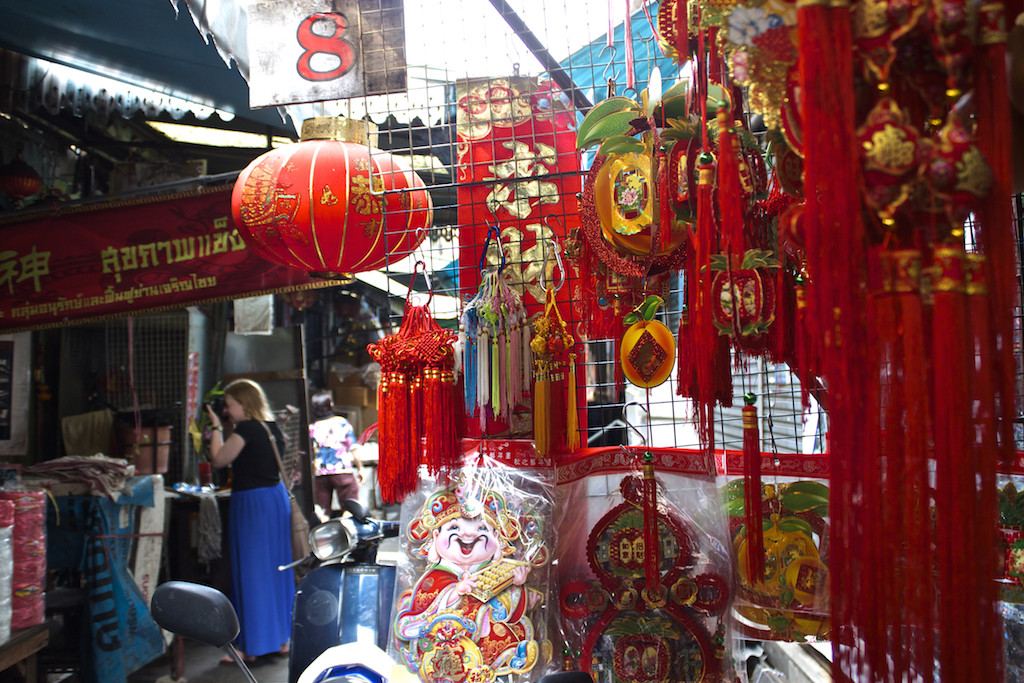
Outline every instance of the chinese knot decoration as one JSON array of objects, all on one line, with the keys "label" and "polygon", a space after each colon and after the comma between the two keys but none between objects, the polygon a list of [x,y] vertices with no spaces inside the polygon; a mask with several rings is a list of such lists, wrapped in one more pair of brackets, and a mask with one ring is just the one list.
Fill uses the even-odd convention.
[{"label": "chinese knot decoration", "polygon": [[269,151],[252,162],[237,178],[232,196],[232,212],[238,231],[249,247],[266,260],[325,278],[344,278],[354,273],[380,269],[403,257],[421,243],[432,223],[432,202],[421,178],[394,155],[371,147],[372,138],[365,123],[343,119],[321,118],[304,121],[301,142]]},{"label": "chinese knot decoration", "polygon": [[420,462],[425,461],[430,472],[453,471],[461,456],[457,432],[457,415],[461,414],[460,396],[454,375],[454,345],[458,333],[441,328],[431,316],[426,306],[415,306],[407,300],[399,332],[367,346],[371,357],[381,365],[381,375],[378,390],[378,430],[381,453],[378,475],[382,496],[386,501],[398,501],[417,487]]}]

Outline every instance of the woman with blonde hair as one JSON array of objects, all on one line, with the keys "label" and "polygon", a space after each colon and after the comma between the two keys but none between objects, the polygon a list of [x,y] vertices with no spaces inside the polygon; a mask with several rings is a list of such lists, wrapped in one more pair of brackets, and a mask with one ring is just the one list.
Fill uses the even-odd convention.
[{"label": "woman with blonde hair", "polygon": [[247,662],[267,653],[287,653],[290,634],[292,606],[295,584],[292,570],[278,571],[277,567],[291,563],[290,504],[287,491],[281,479],[272,437],[279,453],[285,449],[284,435],[274,420],[264,391],[256,382],[243,379],[231,382],[224,388],[225,412],[233,425],[230,435],[226,437],[220,416],[207,406],[213,427],[210,448],[210,461],[218,469],[231,465],[233,469],[229,516],[229,541],[232,583],[231,600],[238,614],[241,628],[237,643]]}]

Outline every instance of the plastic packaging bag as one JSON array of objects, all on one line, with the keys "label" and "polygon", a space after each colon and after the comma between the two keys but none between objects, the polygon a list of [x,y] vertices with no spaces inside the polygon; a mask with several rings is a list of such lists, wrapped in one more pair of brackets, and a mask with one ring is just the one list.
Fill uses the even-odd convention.
[{"label": "plastic packaging bag", "polygon": [[557,570],[561,631],[576,666],[592,674],[599,683],[627,681],[707,681],[732,680],[727,663],[725,630],[731,591],[727,534],[712,467],[697,454],[692,462],[684,462],[686,455],[671,449],[651,449],[651,462],[642,472],[640,462],[646,451],[623,449],[594,449],[559,469]]},{"label": "plastic packaging bag", "polygon": [[482,456],[456,472],[449,481],[426,481],[402,503],[402,551],[396,583],[396,612],[392,631],[394,655],[424,681],[492,681],[501,676],[503,681],[530,681],[540,677],[549,662],[551,649],[547,631],[547,619],[553,488],[549,477],[535,470],[514,469]]},{"label": "plastic packaging bag", "polygon": [[12,539],[14,520],[14,502],[0,500],[0,645],[6,643],[11,636],[13,553]]}]

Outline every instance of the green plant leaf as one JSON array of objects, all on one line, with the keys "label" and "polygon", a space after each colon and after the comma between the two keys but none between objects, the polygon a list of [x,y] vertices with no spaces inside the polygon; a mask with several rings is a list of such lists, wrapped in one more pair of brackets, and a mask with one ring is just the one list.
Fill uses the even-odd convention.
[{"label": "green plant leaf", "polygon": [[665,91],[662,98],[663,102],[669,98],[682,96],[685,97],[691,85],[689,79],[685,79],[676,82]]},{"label": "green plant leaf", "polygon": [[640,116],[639,110],[629,109],[610,113],[595,121],[584,130],[582,122],[577,134],[577,149],[585,149],[601,141],[614,136],[627,135],[631,129],[630,122]]},{"label": "green plant leaf", "polygon": [[735,517],[743,516],[745,513],[745,504],[744,499],[741,494],[741,497],[726,501],[726,505],[725,505],[728,516]]},{"label": "green plant leaf", "polygon": [[601,144],[598,153],[599,155],[635,153],[636,154],[644,152],[646,148],[644,144],[635,138],[625,135],[617,135],[605,139]]},{"label": "green plant leaf", "polygon": [[623,322],[626,325],[631,325],[639,322],[640,318],[637,313],[633,312],[628,314],[624,317]]},{"label": "green plant leaf", "polygon": [[723,500],[731,500],[737,497],[743,497],[745,490],[745,481],[742,479],[733,479],[723,486],[722,489]]},{"label": "green plant leaf", "polygon": [[806,480],[800,480],[785,485],[785,492],[801,493],[805,493],[817,496],[827,500],[829,497],[829,490],[826,485],[816,481]]}]

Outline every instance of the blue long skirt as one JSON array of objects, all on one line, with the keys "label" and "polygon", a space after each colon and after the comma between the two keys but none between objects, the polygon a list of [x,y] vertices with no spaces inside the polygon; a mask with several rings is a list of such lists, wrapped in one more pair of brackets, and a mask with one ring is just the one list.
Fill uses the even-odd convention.
[{"label": "blue long skirt", "polygon": [[238,615],[241,629],[236,645],[247,655],[256,656],[279,651],[283,644],[289,643],[295,582],[292,570],[278,571],[278,566],[291,563],[290,518],[290,504],[285,486],[279,483],[275,486],[240,491],[231,493],[229,522],[232,586],[231,601]]}]

